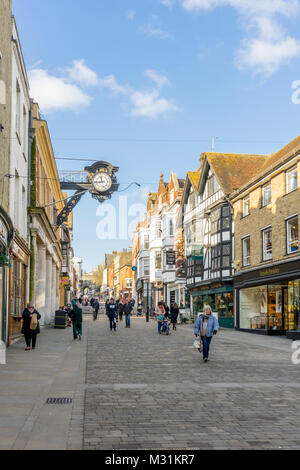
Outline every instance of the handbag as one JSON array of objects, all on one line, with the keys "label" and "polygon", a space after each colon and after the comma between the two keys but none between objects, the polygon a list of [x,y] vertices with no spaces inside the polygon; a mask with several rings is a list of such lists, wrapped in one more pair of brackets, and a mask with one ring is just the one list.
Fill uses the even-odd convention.
[{"label": "handbag", "polygon": [[203,343],[201,339],[199,338],[201,337],[197,337],[194,342],[193,344],[196,349],[198,349],[200,353],[203,352]]},{"label": "handbag", "polygon": [[38,326],[38,322],[37,315],[36,313],[33,313],[31,319],[30,326],[30,330],[36,330],[37,326]]}]

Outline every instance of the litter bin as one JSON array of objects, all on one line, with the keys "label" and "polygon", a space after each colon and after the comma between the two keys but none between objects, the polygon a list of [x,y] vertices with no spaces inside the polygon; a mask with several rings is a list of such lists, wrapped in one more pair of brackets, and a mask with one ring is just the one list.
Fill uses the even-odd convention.
[{"label": "litter bin", "polygon": [[55,328],[66,328],[67,324],[67,317],[68,315],[66,311],[64,310],[57,310],[55,313],[54,329]]}]

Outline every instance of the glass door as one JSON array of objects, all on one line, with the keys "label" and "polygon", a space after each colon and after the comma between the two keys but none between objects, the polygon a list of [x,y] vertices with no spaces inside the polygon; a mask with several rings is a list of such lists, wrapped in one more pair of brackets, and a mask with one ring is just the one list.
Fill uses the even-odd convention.
[{"label": "glass door", "polygon": [[282,290],[282,329],[284,333],[285,331],[289,329],[288,312],[288,289],[287,287],[283,287]]}]

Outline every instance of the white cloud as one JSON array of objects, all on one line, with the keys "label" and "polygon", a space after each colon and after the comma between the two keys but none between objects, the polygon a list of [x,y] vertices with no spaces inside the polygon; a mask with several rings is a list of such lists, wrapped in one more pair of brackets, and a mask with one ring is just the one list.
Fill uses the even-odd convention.
[{"label": "white cloud", "polygon": [[296,16],[300,10],[300,4],[299,0],[182,0],[182,7],[191,12],[205,10],[210,10],[217,7],[228,6],[234,8],[242,17],[244,21],[245,35],[235,57],[235,65],[239,68],[251,68],[253,71],[267,77],[273,74],[284,64],[295,58],[300,57],[300,41],[288,35],[281,26],[278,21],[279,15],[290,17]]},{"label": "white cloud", "polygon": [[28,72],[30,86],[31,96],[38,102],[41,109],[44,112],[55,110],[70,110],[77,111],[80,109],[89,105],[92,98],[86,94],[77,86],[68,82],[65,78],[61,78],[49,74],[47,70],[39,69],[33,69]]},{"label": "white cloud", "polygon": [[158,88],[160,88],[166,85],[169,85],[169,81],[167,77],[163,76],[158,74],[155,70],[147,69],[144,74],[153,81],[157,84]]},{"label": "white cloud", "polygon": [[67,69],[68,74],[71,81],[79,83],[83,86],[94,86],[98,84],[98,78],[96,73],[86,65],[84,60],[82,59],[80,60],[76,60],[72,62],[72,67]]},{"label": "white cloud", "polygon": [[174,2],[174,0],[159,0],[160,3],[165,6],[169,8],[170,10],[173,6]]},{"label": "white cloud", "polygon": [[145,71],[145,75],[149,77],[155,84],[155,88],[148,90],[137,90],[127,85],[120,85],[117,81],[113,74],[98,81],[102,86],[110,90],[114,94],[123,96],[130,110],[130,114],[133,116],[142,116],[150,118],[156,118],[167,114],[172,111],[177,111],[178,107],[173,102],[173,101],[161,96],[160,91],[163,86],[169,84],[169,80],[165,77],[159,74],[154,70],[149,69]]},{"label": "white cloud", "polygon": [[131,21],[133,21],[135,17],[136,13],[134,10],[129,10],[127,13],[127,18]]},{"label": "white cloud", "polygon": [[138,32],[150,37],[157,37],[161,39],[172,39],[172,36],[168,31],[164,30],[160,27],[160,21],[158,16],[156,15],[152,15],[151,19],[149,21],[146,25],[142,26],[138,29]]}]

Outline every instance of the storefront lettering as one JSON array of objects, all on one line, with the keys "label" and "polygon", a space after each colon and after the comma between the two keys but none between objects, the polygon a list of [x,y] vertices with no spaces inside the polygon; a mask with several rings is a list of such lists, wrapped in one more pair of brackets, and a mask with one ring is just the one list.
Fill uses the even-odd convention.
[{"label": "storefront lettering", "polygon": [[270,275],[272,275],[280,273],[280,269],[278,268],[270,268],[263,270],[259,271],[259,273],[260,277],[264,277]]}]

